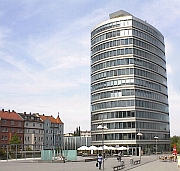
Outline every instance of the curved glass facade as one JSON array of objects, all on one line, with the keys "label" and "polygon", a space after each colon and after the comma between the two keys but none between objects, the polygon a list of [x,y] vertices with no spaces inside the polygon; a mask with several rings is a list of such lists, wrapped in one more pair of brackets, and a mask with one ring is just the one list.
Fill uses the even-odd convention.
[{"label": "curved glass facade", "polygon": [[[120,14],[98,25],[91,33],[91,121],[92,143],[94,145],[101,145],[102,139],[102,132],[96,128],[102,124],[109,129],[104,130],[104,143],[107,145],[114,145],[134,147],[138,145],[142,146],[143,150],[148,150],[153,151],[155,142],[154,136],[158,136],[159,150],[164,151],[169,150],[169,140],[170,136],[167,85],[165,51],[164,40],[163,35],[156,29],[147,23],[131,15]],[[141,137],[136,136],[139,131],[143,134]]]}]

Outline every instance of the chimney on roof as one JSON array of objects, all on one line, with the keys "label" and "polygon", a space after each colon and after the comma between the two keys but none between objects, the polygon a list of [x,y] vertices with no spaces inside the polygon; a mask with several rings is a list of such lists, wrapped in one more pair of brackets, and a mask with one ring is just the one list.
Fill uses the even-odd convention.
[{"label": "chimney on roof", "polygon": [[12,112],[15,112],[13,109]]},{"label": "chimney on roof", "polygon": [[43,115],[44,117],[44,114]]},{"label": "chimney on roof", "polygon": [[31,111],[30,114],[31,116]]},{"label": "chimney on roof", "polygon": [[26,115],[26,112],[24,112],[24,115]]},{"label": "chimney on roof", "polygon": [[52,114],[51,117],[53,117]]},{"label": "chimney on roof", "polygon": [[3,112],[6,110],[2,109],[2,113]]},{"label": "chimney on roof", "polygon": [[10,110],[7,111],[10,113]]}]

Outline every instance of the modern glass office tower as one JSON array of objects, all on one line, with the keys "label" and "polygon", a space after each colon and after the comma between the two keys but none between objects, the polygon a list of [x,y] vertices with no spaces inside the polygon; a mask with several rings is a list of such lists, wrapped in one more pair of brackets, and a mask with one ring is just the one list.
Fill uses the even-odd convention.
[{"label": "modern glass office tower", "polygon": [[169,120],[168,103],[167,86],[166,65],[164,39],[163,35],[155,28],[146,22],[139,19],[124,11],[120,10],[120,11],[110,14],[110,19],[96,26],[91,33],[91,120],[92,142],[93,145],[102,145],[102,130],[98,129],[97,127],[102,124],[108,128],[103,130],[103,136],[104,144],[115,146],[125,146],[135,148],[141,146],[144,152],[155,152],[157,142],[158,151],[165,151],[169,150],[170,138]]}]

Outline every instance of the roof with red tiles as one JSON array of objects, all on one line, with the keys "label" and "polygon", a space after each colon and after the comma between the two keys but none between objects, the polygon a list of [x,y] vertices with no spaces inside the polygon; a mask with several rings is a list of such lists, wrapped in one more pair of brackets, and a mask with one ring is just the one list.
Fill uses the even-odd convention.
[{"label": "roof with red tiles", "polygon": [[57,123],[62,123],[63,125],[63,123],[60,118],[59,115],[59,113],[56,119]]},{"label": "roof with red tiles", "polygon": [[10,112],[12,111],[0,111],[0,118],[5,119],[12,120],[16,120],[23,121],[23,119],[14,111]]},{"label": "roof with red tiles", "polygon": [[56,119],[52,116],[39,115],[40,117],[43,121],[47,119],[48,119],[52,122],[51,123],[63,124],[63,123],[59,117],[59,114]]}]

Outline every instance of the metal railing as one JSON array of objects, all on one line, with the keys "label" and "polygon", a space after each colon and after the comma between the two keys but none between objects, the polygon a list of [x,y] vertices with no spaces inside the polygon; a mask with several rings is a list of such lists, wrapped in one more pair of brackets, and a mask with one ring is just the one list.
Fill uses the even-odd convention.
[{"label": "metal railing", "polygon": [[[26,145],[22,144],[0,144],[0,160],[4,160],[19,159],[36,158],[41,158],[41,150],[46,149],[47,149],[47,147],[43,145],[38,145],[30,144]],[[48,149],[50,150],[54,150],[53,149],[57,152],[60,152],[61,150],[61,148],[59,147],[52,147]]]}]

